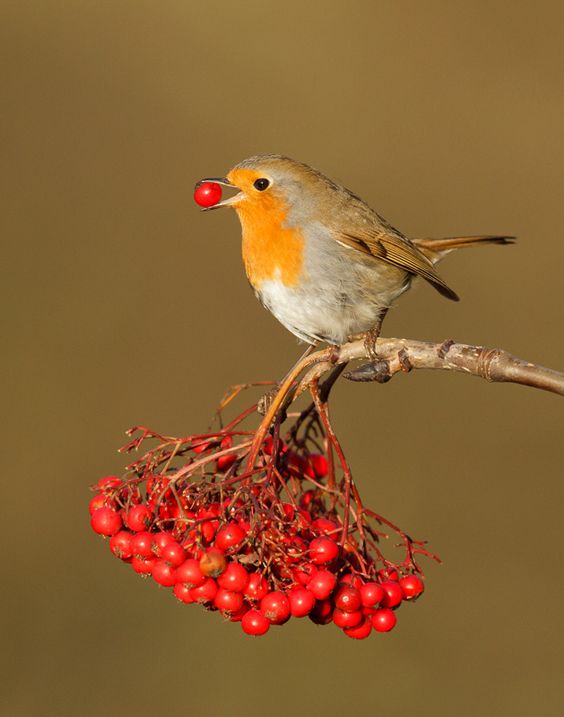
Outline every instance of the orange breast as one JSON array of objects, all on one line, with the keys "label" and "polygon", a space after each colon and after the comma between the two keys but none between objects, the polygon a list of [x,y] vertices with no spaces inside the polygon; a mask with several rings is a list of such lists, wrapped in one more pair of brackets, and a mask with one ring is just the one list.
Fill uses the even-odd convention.
[{"label": "orange breast", "polygon": [[298,229],[285,227],[286,211],[284,205],[275,197],[266,195],[258,201],[242,201],[236,207],[241,222],[243,235],[242,246],[243,259],[247,275],[252,286],[258,289],[264,280],[277,279],[287,286],[295,285],[299,281],[303,268],[303,236]]}]

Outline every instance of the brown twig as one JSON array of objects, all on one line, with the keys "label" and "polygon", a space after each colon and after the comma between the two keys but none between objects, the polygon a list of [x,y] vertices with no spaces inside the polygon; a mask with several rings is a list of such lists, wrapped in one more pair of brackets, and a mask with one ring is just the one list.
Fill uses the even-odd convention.
[{"label": "brown twig", "polygon": [[309,351],[303,355],[289,372],[281,384],[278,391],[273,398],[271,403],[256,433],[250,450],[248,456],[246,465],[248,470],[254,465],[260,446],[263,442],[267,432],[285,400],[292,391],[292,387],[300,375],[312,364],[331,360],[331,349],[325,349],[309,355]]},{"label": "brown twig", "polygon": [[[564,373],[540,366],[520,359],[501,349],[469,345],[448,341],[441,344],[408,339],[378,338],[375,348],[379,359],[344,374],[350,380],[388,382],[395,374],[416,369],[428,369],[458,371],[483,378],[491,382],[511,382],[564,395]],[[322,351],[309,356],[311,366],[302,379],[297,393],[301,393],[315,379],[332,369],[334,365],[368,358],[364,340],[360,339],[342,346],[335,362],[326,361]]]}]

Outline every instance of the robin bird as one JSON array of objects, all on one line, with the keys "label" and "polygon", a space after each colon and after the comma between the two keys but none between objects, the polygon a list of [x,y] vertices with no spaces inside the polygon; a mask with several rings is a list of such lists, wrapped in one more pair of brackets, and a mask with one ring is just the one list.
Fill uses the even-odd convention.
[{"label": "robin bird", "polygon": [[508,244],[515,238],[504,236],[469,236],[438,239],[408,239],[352,192],[305,164],[280,155],[252,156],[239,163],[223,178],[204,179],[199,182],[213,182],[240,190],[236,194],[207,208],[234,207],[242,227],[242,254],[247,277],[258,299],[285,327],[300,339],[310,344],[323,341],[337,346],[363,333],[373,348],[386,312],[396,299],[409,289],[414,277],[422,277],[447,299],[458,301],[458,297],[435,270],[436,263],[452,250],[489,243]]}]

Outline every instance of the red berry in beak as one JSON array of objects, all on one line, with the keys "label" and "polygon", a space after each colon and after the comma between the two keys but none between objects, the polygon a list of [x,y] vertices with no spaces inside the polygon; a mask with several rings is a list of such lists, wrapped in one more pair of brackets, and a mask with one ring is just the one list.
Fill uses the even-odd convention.
[{"label": "red berry in beak", "polygon": [[214,182],[203,182],[197,186],[194,192],[194,201],[200,206],[206,208],[215,205],[220,201],[222,194],[222,190],[220,185]]}]

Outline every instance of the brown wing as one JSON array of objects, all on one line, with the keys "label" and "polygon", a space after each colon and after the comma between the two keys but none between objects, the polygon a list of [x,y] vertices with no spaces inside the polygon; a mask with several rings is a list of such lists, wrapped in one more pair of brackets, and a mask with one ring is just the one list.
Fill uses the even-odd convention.
[{"label": "brown wing", "polygon": [[371,233],[364,231],[354,235],[341,232],[336,238],[339,243],[397,267],[407,272],[420,276],[429,282],[438,291],[447,298],[456,301],[460,298],[453,292],[436,272],[432,263],[416,246],[400,235],[384,231],[377,233]]}]

